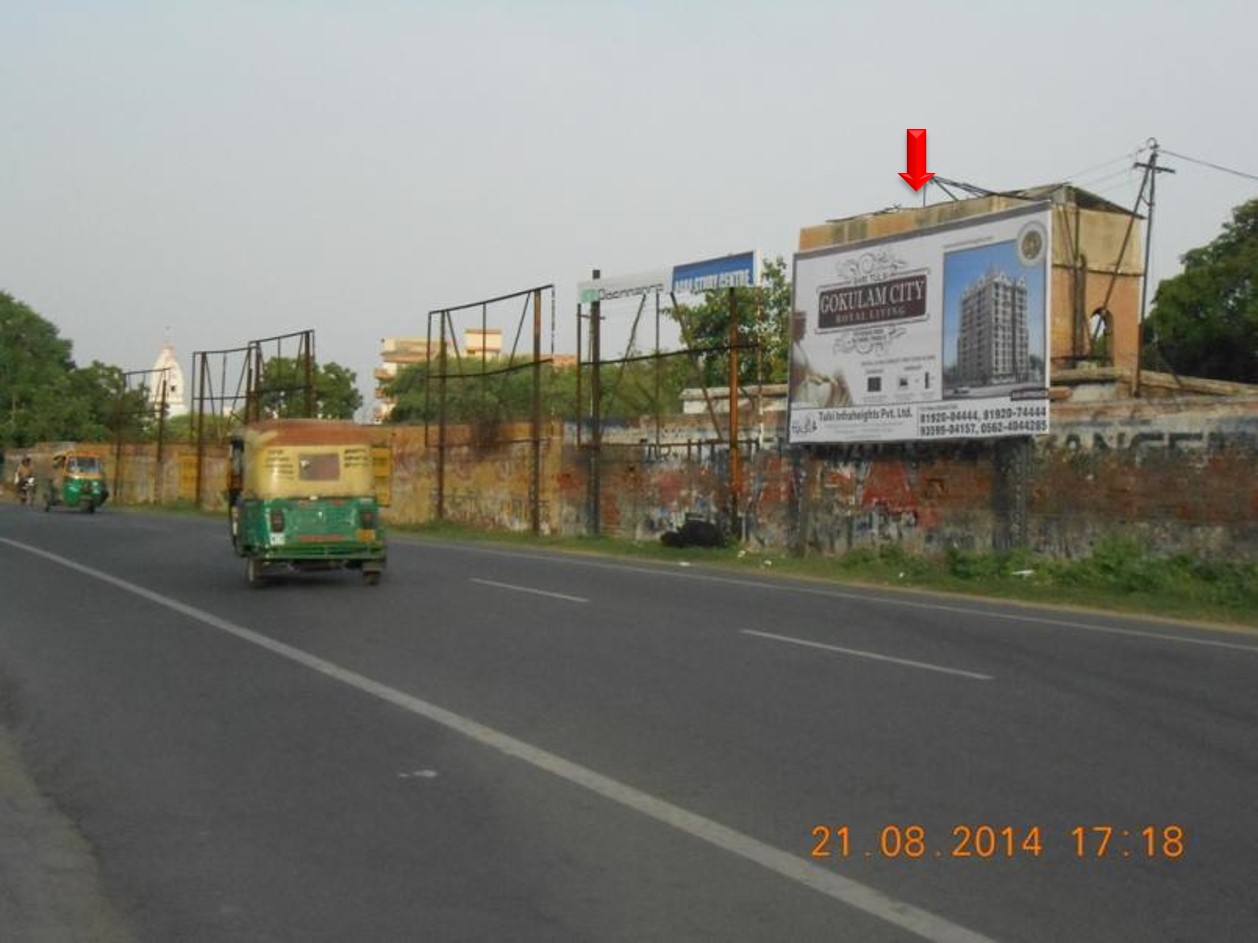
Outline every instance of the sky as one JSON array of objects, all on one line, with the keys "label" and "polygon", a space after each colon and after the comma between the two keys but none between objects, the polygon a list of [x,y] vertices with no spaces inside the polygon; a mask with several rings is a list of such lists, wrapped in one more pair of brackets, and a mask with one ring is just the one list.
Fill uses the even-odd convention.
[{"label": "sky", "polygon": [[[203,0],[2,0],[0,12],[0,287],[55,324],[82,365],[97,359],[129,370],[149,369],[168,338],[188,372],[193,351],[241,347],[250,340],[313,328],[318,358],[354,369],[370,409],[381,337],[424,336],[428,312],[553,283],[557,352],[575,352],[576,284],[595,268],[615,276],[751,249],[790,259],[802,226],[922,200],[902,180],[906,128],[928,129],[928,170],[995,190],[1071,180],[1120,204],[1132,206],[1140,180],[1130,163],[1151,138],[1179,154],[1258,175],[1252,48],[1258,4],[1207,0],[901,3],[600,0]],[[1234,207],[1258,194],[1258,183],[1163,154],[1156,194],[1152,279],[1175,275],[1181,253],[1214,239]],[[635,307],[606,305],[605,349],[624,346]],[[512,304],[492,311],[510,342],[521,310]]]}]

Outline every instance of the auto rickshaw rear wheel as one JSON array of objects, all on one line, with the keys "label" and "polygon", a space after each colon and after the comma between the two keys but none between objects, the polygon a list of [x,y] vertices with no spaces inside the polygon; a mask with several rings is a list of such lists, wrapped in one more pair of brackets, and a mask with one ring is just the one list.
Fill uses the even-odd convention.
[{"label": "auto rickshaw rear wheel", "polygon": [[381,570],[373,570],[363,569],[362,573],[364,581],[368,586],[375,586],[379,584],[382,576]]},{"label": "auto rickshaw rear wheel", "polygon": [[251,556],[247,559],[246,570],[247,579],[250,585],[256,588],[265,585],[265,579],[262,560],[255,556]]}]

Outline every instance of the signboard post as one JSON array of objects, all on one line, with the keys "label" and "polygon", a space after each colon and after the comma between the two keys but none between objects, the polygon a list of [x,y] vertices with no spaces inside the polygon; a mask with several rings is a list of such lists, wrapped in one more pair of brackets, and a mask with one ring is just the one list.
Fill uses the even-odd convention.
[{"label": "signboard post", "polygon": [[594,270],[593,277],[578,284],[578,333],[580,329],[580,306],[590,305],[592,410],[590,487],[590,528],[593,535],[599,534],[599,474],[598,457],[601,441],[601,423],[599,395],[599,369],[601,361],[599,346],[599,325],[602,301],[664,293],[693,294],[722,289],[728,289],[730,317],[729,385],[730,511],[730,526],[737,526],[738,502],[741,487],[738,439],[738,332],[736,287],[755,287],[758,280],[757,256],[754,250],[625,276],[601,278],[598,270]]}]

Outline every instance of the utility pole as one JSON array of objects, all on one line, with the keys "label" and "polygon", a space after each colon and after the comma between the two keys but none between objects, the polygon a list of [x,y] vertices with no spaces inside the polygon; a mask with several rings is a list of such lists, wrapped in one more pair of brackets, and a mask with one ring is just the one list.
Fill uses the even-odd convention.
[{"label": "utility pole", "polygon": [[729,352],[728,357],[729,379],[729,509],[731,534],[738,540],[739,530],[739,493],[740,489],[739,440],[739,379],[738,352],[740,337],[737,315],[737,298],[735,288],[731,286],[728,291],[729,325]]},{"label": "utility pole", "polygon": [[[601,390],[601,301],[596,299],[590,303],[591,415],[592,420],[589,475],[589,533],[597,538],[601,532],[601,445],[602,441]],[[593,269],[592,279],[599,279],[601,275],[600,269]]]},{"label": "utility pole", "polygon": [[1175,173],[1175,169],[1158,166],[1159,144],[1155,138],[1150,138],[1148,142],[1151,149],[1148,163],[1137,162],[1134,166],[1145,170],[1149,185],[1148,208],[1140,309],[1136,343],[1136,366],[1133,379],[1133,395],[1140,396],[1140,376],[1143,340],[1143,325],[1146,318],[1154,213],[1156,179],[1158,173]]}]

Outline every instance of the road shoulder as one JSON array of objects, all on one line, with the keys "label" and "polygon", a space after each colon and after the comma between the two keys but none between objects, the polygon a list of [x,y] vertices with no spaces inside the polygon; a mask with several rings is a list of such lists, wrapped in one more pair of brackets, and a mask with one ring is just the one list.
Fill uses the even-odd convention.
[{"label": "road shoulder", "polygon": [[0,725],[0,937],[29,943],[125,943],[132,939],[101,890],[97,866],[89,846],[70,821],[47,797],[41,794],[25,768],[14,735]]}]

